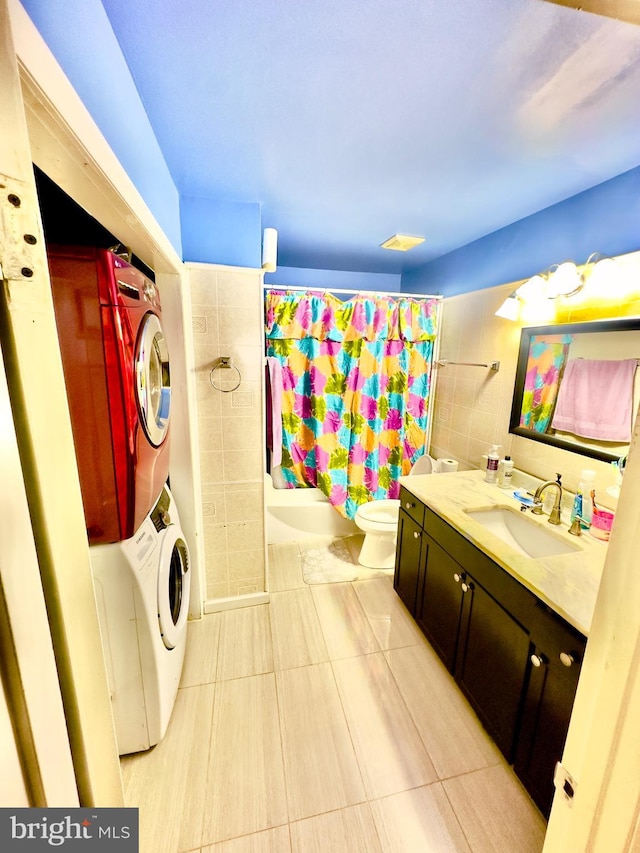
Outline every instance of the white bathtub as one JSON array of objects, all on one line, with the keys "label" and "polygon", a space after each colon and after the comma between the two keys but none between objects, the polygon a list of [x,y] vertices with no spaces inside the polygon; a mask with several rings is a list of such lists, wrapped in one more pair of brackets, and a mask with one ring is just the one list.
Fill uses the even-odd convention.
[{"label": "white bathtub", "polygon": [[277,544],[293,541],[302,541],[325,535],[348,536],[359,532],[355,523],[342,517],[319,489],[312,488],[284,489],[275,489],[270,475],[265,474],[265,493],[267,540],[268,544]]}]

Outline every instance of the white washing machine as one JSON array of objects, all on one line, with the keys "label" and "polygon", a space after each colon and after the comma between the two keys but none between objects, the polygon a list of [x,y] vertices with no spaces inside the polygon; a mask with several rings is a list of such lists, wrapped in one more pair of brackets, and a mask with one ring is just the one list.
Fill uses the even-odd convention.
[{"label": "white washing machine", "polygon": [[180,525],[177,509],[169,489],[165,486],[159,499],[134,536],[124,541],[90,547],[91,561],[101,631],[112,702],[118,748],[120,755],[146,750],[160,741],[166,732],[178,689],[185,652],[190,583],[189,550]]}]

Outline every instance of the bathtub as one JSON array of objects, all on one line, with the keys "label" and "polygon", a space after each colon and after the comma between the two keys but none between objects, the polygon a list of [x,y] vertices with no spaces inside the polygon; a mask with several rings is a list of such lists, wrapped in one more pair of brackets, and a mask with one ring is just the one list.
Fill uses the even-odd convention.
[{"label": "bathtub", "polygon": [[294,541],[302,541],[320,536],[347,536],[360,532],[354,522],[344,518],[333,508],[324,494],[317,488],[275,489],[271,475],[265,474],[266,531],[268,544],[277,544]]}]

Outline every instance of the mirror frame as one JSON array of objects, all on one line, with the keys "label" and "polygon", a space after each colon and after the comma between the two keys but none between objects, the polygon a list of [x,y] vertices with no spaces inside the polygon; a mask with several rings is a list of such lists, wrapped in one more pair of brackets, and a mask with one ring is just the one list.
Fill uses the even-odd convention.
[{"label": "mirror frame", "polygon": [[524,388],[531,338],[537,335],[554,334],[578,334],[582,332],[640,331],[640,317],[565,324],[558,324],[536,327],[522,327],[509,428],[509,433],[513,434],[592,458],[607,462],[619,459],[620,453],[609,453],[605,451],[583,446],[545,433],[539,433],[519,426]]}]

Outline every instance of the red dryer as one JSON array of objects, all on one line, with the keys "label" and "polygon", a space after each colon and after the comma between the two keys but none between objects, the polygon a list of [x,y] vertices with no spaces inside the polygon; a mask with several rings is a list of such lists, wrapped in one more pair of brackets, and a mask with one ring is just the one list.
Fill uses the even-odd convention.
[{"label": "red dryer", "polygon": [[109,250],[83,247],[51,246],[47,249],[55,313],[68,398],[88,535],[90,544],[115,542],[131,538],[156,503],[169,474],[169,444],[170,376],[168,350],[161,326],[160,298],[154,283],[131,264]]}]

